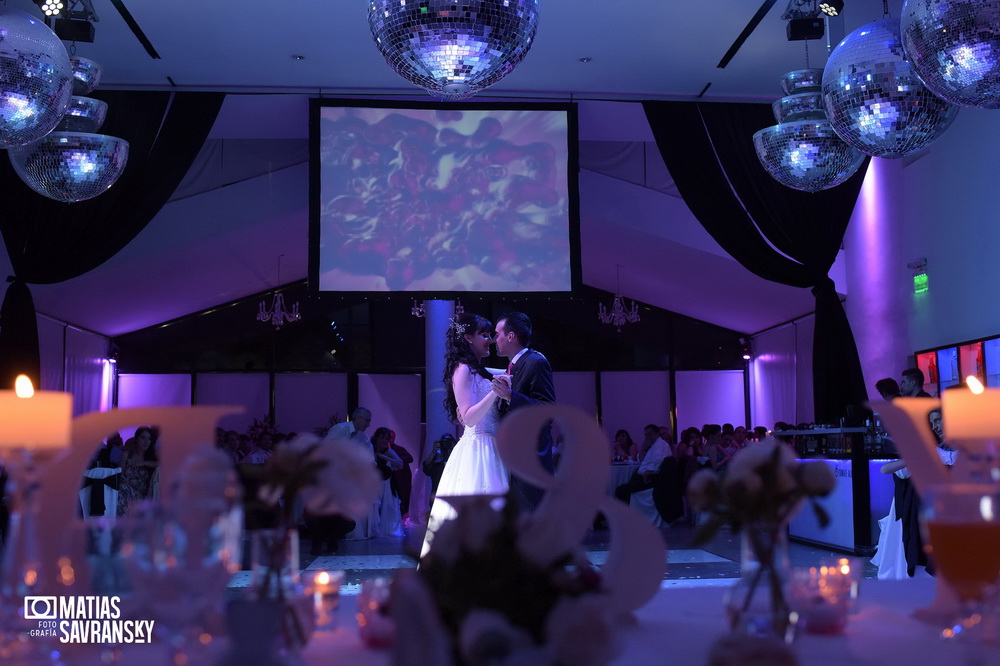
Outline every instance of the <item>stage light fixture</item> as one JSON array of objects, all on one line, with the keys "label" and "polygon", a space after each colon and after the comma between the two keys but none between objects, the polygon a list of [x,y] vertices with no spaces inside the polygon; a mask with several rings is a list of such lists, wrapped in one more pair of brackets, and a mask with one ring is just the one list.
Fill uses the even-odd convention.
[{"label": "stage light fixture", "polygon": [[46,17],[53,17],[61,15],[65,6],[61,0],[34,0]]},{"label": "stage light fixture", "polygon": [[840,15],[844,7],[844,0],[823,0],[819,5],[819,10],[828,16],[834,17]]}]

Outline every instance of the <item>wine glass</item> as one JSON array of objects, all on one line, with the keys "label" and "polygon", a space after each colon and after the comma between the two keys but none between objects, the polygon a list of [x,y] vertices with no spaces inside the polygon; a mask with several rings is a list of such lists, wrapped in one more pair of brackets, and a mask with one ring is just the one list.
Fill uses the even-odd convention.
[{"label": "wine glass", "polygon": [[945,638],[958,638],[978,649],[984,643],[997,643],[1000,639],[996,631],[998,590],[1000,579],[1000,484],[966,484],[956,483],[932,486],[923,493],[922,524],[926,550],[941,577],[953,590],[962,605],[962,617],[941,632]]}]

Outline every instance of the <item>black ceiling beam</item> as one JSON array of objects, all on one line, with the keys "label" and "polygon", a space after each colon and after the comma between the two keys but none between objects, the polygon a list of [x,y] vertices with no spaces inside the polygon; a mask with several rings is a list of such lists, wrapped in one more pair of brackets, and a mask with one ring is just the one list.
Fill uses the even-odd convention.
[{"label": "black ceiling beam", "polygon": [[766,0],[751,19],[720,61],[716,68],[725,68],[750,35],[756,28],[773,6],[777,0]]},{"label": "black ceiling beam", "polygon": [[142,45],[151,58],[156,59],[162,59],[129,11],[125,6],[123,0],[110,0],[137,39]]}]

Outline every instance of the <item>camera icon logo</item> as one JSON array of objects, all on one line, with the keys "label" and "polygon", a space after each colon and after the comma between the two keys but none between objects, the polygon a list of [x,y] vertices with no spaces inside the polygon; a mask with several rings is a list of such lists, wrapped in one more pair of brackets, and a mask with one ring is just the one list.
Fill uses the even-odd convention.
[{"label": "camera icon logo", "polygon": [[26,596],[24,599],[24,618],[27,620],[50,620],[57,619],[57,598],[54,596]]}]

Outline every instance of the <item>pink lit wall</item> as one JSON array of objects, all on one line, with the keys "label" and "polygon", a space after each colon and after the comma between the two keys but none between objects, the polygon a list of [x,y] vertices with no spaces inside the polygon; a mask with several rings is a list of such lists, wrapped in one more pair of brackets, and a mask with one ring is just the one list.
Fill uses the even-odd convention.
[{"label": "pink lit wall", "polygon": [[[898,378],[911,352],[1000,334],[1000,310],[991,303],[995,294],[1000,293],[1000,267],[997,250],[1000,245],[1000,225],[996,223],[998,201],[996,156],[1000,151],[1000,126],[994,111],[965,108],[952,126],[924,155],[906,160],[874,160],[844,242],[847,255],[849,295],[847,307],[870,394],[875,380],[886,376]],[[912,271],[905,264],[925,256],[930,288],[925,294],[913,294]]]},{"label": "pink lit wall", "polygon": [[692,426],[700,428],[707,423],[717,424],[730,423],[735,425],[745,425],[744,379],[742,370],[728,370],[726,371],[680,371],[676,372],[677,406],[677,427],[682,430]]}]

